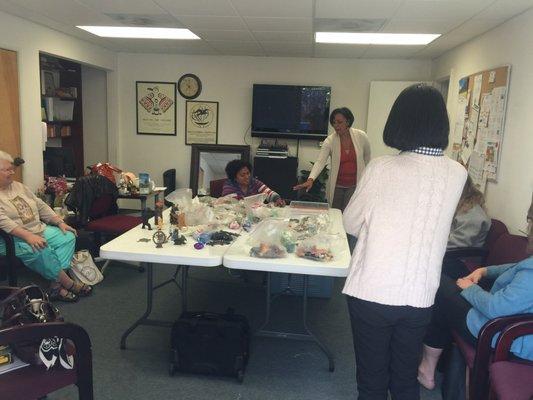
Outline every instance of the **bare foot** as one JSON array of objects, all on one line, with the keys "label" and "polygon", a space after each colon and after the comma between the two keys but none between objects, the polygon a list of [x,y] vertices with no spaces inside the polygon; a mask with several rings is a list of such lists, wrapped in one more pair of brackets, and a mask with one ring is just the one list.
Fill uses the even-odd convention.
[{"label": "bare foot", "polygon": [[433,390],[435,387],[435,381],[433,377],[430,377],[426,374],[424,372],[420,367],[418,370],[418,374],[417,379],[420,384],[425,388],[429,390]]}]

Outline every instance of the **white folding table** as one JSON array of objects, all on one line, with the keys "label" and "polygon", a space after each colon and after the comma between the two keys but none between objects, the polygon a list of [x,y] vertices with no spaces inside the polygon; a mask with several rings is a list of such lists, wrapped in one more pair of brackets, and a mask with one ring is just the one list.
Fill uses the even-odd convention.
[{"label": "white folding table", "polygon": [[[147,301],[145,313],[125,331],[121,338],[120,348],[125,349],[127,336],[140,325],[171,327],[172,322],[149,319],[152,309],[154,291],[170,283],[175,283],[181,290],[183,312],[187,309],[187,275],[189,266],[210,267],[215,267],[222,264],[223,255],[228,246],[206,246],[200,250],[195,250],[193,238],[188,238],[187,243],[183,245],[176,245],[169,239],[161,248],[157,248],[151,238],[157,229],[148,230],[142,229],[140,225],[100,247],[100,256],[107,259],[121,261],[140,262],[146,267],[147,281]],[[153,263],[172,265],[176,267],[176,272],[172,278],[154,287],[153,282]],[[163,233],[168,234],[169,226],[169,209],[163,213],[164,223]],[[178,285],[176,278],[181,271],[181,281]],[[151,220],[152,228],[155,224]],[[141,241],[146,239],[150,241]]]},{"label": "white folding table", "polygon": [[[293,254],[289,254],[286,258],[266,259],[252,257],[247,254],[249,247],[246,243],[248,235],[244,235],[237,239],[224,254],[223,265],[231,269],[254,270],[267,272],[266,305],[266,313],[264,322],[256,334],[262,336],[310,341],[314,341],[327,356],[329,363],[329,370],[334,371],[334,362],[333,355],[323,343],[308,329],[307,321],[308,277],[314,275],[336,277],[344,277],[348,275],[351,256],[342,221],[342,215],[339,209],[330,209],[329,213],[331,224],[330,230],[339,234],[333,261],[323,262],[300,258]],[[303,308],[302,315],[304,334],[266,330],[270,320],[272,297],[271,292],[271,273],[286,273],[303,275],[303,295],[302,304]]]}]

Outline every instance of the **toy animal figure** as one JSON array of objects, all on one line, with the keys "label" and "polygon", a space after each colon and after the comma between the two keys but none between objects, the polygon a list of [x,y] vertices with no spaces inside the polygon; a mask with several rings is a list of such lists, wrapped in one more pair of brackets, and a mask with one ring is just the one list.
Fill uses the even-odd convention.
[{"label": "toy animal figure", "polygon": [[148,230],[152,230],[151,224],[149,223],[149,219],[153,217],[154,216],[154,212],[151,208],[147,208],[143,210],[142,210],[141,214],[143,223],[142,224],[142,229],[146,228],[144,227],[146,226]]}]

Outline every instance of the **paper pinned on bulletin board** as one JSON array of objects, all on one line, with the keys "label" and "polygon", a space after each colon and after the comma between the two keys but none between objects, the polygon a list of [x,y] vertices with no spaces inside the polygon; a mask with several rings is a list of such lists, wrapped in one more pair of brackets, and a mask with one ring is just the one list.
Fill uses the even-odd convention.
[{"label": "paper pinned on bulletin board", "polygon": [[459,80],[459,88],[454,135],[454,141],[452,149],[452,156],[467,167],[469,173],[476,185],[481,191],[485,190],[487,180],[496,181],[502,145],[505,120],[506,106],[510,76],[510,66],[502,66],[470,75]]}]

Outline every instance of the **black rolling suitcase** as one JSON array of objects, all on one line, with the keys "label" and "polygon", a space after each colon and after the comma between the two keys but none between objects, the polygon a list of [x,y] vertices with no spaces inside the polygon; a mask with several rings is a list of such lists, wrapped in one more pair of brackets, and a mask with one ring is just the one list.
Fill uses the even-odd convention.
[{"label": "black rolling suitcase", "polygon": [[171,376],[177,371],[189,373],[211,374],[236,377],[240,383],[244,377],[244,372],[249,356],[250,331],[247,319],[243,316],[234,314],[233,309],[228,309],[227,314],[219,314],[203,312],[184,312],[174,324],[171,331],[171,351],[169,372]]}]

